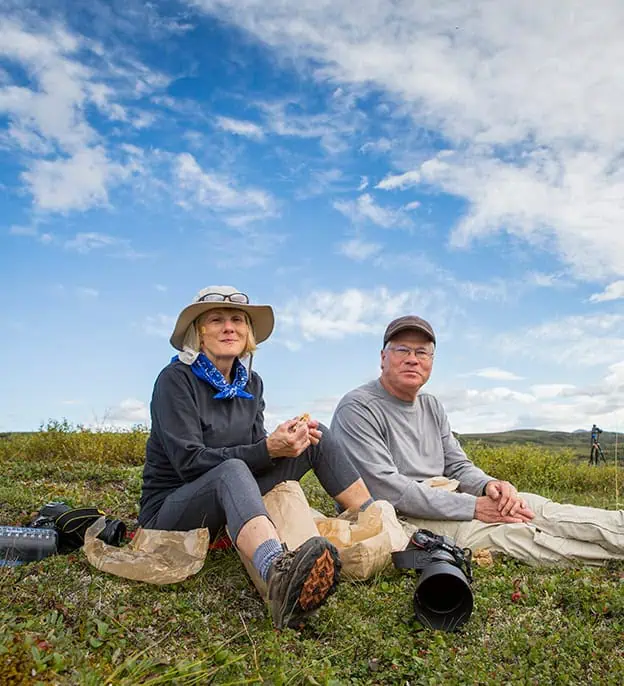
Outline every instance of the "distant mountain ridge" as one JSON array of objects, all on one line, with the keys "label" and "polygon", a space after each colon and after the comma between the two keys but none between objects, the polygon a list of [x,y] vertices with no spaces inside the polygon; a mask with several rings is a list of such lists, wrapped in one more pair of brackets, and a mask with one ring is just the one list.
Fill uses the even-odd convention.
[{"label": "distant mountain ridge", "polygon": [[[589,455],[591,440],[591,431],[580,429],[572,432],[525,429],[516,430],[494,433],[474,433],[456,434],[461,442],[480,441],[490,445],[506,445],[527,443],[552,448],[569,448],[581,456],[585,454]],[[619,444],[624,443],[624,435],[604,430],[600,437],[600,443],[605,454],[609,451],[612,455],[617,439],[619,453]]]}]

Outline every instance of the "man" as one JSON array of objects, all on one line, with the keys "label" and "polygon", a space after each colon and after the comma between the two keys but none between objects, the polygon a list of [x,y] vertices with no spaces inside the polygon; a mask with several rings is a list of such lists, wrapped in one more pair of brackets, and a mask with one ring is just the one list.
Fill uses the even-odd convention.
[{"label": "man", "polygon": [[[413,528],[426,528],[455,539],[460,547],[482,548],[505,553],[530,564],[564,564],[579,561],[589,564],[602,564],[605,559],[624,559],[624,512],[557,504],[538,495],[518,492],[512,484],[488,475],[470,461],[453,435],[444,409],[436,397],[420,391],[431,375],[437,338],[430,324],[419,317],[410,315],[394,319],[384,333],[380,378],[347,393],[338,404],[331,425],[333,435],[358,469],[374,498],[389,500]],[[442,488],[431,485],[443,481]]]}]

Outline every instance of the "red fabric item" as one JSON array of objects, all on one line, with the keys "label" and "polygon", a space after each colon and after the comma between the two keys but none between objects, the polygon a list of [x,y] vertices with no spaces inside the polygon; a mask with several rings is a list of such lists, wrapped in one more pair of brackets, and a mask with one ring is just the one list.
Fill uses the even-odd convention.
[{"label": "red fabric item", "polygon": [[231,539],[226,535],[222,535],[213,542],[209,544],[209,550],[224,550],[232,548],[233,546]]}]

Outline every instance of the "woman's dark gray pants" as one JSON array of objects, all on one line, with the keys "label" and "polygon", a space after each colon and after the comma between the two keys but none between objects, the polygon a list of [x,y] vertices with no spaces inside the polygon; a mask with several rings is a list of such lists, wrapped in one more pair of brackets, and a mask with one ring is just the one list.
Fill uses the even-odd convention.
[{"label": "woman's dark gray pants", "polygon": [[297,458],[275,458],[272,467],[260,474],[254,475],[243,460],[230,459],[169,494],[153,519],[147,524],[146,528],[183,531],[203,527],[209,528],[212,541],[226,525],[233,541],[236,541],[238,534],[245,523],[257,516],[268,515],[261,497],[279,483],[289,480],[300,480],[311,468],[328,494],[334,497],[350,486],[361,477],[347,456],[341,453],[328,428],[319,426],[324,435],[318,445],[309,447]]}]

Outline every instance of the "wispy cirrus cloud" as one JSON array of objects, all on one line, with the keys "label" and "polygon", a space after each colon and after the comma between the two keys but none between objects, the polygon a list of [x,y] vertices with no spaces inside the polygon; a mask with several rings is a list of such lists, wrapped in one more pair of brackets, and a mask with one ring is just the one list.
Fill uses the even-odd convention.
[{"label": "wispy cirrus cloud", "polygon": [[[624,224],[624,171],[620,163],[624,152],[624,84],[617,71],[604,66],[624,63],[624,45],[619,32],[624,19],[624,5],[617,0],[534,6],[520,0],[502,3],[425,0],[416,4],[405,0],[396,3],[300,0],[295,14],[279,1],[243,0],[233,3],[218,0],[193,0],[193,5],[247,30],[263,43],[293,59],[294,64],[321,81],[356,88],[369,94],[383,90],[387,105],[411,116],[415,125],[433,134],[448,151],[423,158],[422,148],[391,147],[396,173],[381,182],[381,188],[400,188],[417,181],[420,189],[457,196],[467,203],[467,212],[453,231],[450,244],[459,248],[503,232],[556,255],[578,279],[599,280],[624,274],[624,233],[613,229]],[[378,141],[371,141],[370,149],[379,149]]]},{"label": "wispy cirrus cloud", "polygon": [[84,299],[93,299],[99,297],[100,292],[96,289],[89,287],[79,287],[75,290],[79,296]]},{"label": "wispy cirrus cloud", "polygon": [[505,354],[546,361],[555,361],[560,365],[591,366],[620,362],[624,357],[624,315],[616,314],[597,314],[593,315],[579,315],[564,317],[519,331],[506,333],[495,338],[494,345]]},{"label": "wispy cirrus cloud", "polygon": [[250,121],[235,119],[222,116],[216,117],[216,123],[219,128],[227,132],[244,137],[259,140],[264,137],[264,131],[262,127],[255,123]]},{"label": "wispy cirrus cloud", "polygon": [[261,114],[265,129],[275,135],[287,138],[318,139],[325,151],[331,154],[338,154],[349,149],[350,139],[363,125],[365,118],[364,114],[356,108],[350,96],[338,89],[326,104],[326,109],[320,112],[310,113],[305,102],[294,99],[284,99],[269,101],[256,101],[254,104]]},{"label": "wispy cirrus cloud", "polygon": [[173,330],[176,319],[176,317],[160,313],[159,314],[146,316],[139,326],[147,335],[165,338],[169,338]]},{"label": "wispy cirrus cloud", "polygon": [[34,208],[41,212],[53,213],[84,210],[94,206],[107,204],[110,189],[127,180],[136,168],[128,162],[123,146],[109,147],[99,128],[103,123],[115,123],[129,132],[149,124],[146,113],[129,104],[151,90],[163,87],[169,80],[135,61],[110,61],[104,47],[96,41],[75,33],[59,19],[47,23],[34,14],[15,10],[0,18],[0,57],[12,67],[0,82],[0,113],[6,119],[0,125],[0,145],[19,154],[23,171],[19,177],[32,197]]},{"label": "wispy cirrus cloud", "polygon": [[408,225],[409,221],[401,210],[390,209],[377,204],[374,199],[370,194],[366,193],[361,195],[355,200],[342,200],[333,202],[333,207],[342,214],[347,217],[354,223],[370,222],[378,226],[385,228]]},{"label": "wispy cirrus cloud", "polygon": [[397,189],[402,190],[411,186],[418,185],[422,179],[419,171],[409,171],[398,175],[390,175],[385,178],[376,185],[376,188],[382,190],[393,190]]},{"label": "wispy cirrus cloud", "polygon": [[242,188],[231,178],[221,173],[203,170],[193,155],[189,153],[182,153],[176,156],[173,165],[173,176],[176,186],[177,203],[188,210],[198,205],[222,216],[224,220],[235,227],[274,216],[278,213],[276,199],[268,192],[255,188]]},{"label": "wispy cirrus cloud", "polygon": [[140,425],[147,426],[150,420],[149,413],[149,408],[146,402],[135,398],[124,398],[118,405],[108,409],[102,418],[99,423],[105,427],[109,426],[120,429]]},{"label": "wispy cirrus cloud", "polygon": [[447,308],[444,294],[433,289],[392,291],[384,286],[369,290],[352,288],[341,291],[316,290],[300,298],[293,298],[284,305],[276,309],[280,324],[287,331],[308,341],[320,339],[341,339],[346,337],[367,334],[381,335],[390,320],[411,311],[418,311],[426,315],[429,310],[436,311],[436,321],[444,321]]},{"label": "wispy cirrus cloud", "polygon": [[367,260],[380,252],[382,248],[382,245],[378,243],[366,241],[359,238],[353,238],[338,245],[338,252],[350,259],[361,262]]},{"label": "wispy cirrus cloud", "polygon": [[565,392],[573,392],[576,387],[571,384],[552,383],[550,384],[535,384],[530,387],[532,394],[539,399],[549,399],[557,397],[561,395]]},{"label": "wispy cirrus cloud", "polygon": [[477,370],[473,372],[469,372],[466,376],[475,376],[487,379],[502,381],[518,381],[524,378],[512,372],[494,367],[489,367]]},{"label": "wispy cirrus cloud", "polygon": [[120,179],[125,177],[126,173],[122,165],[111,162],[102,147],[85,147],[69,157],[60,157],[52,161],[43,159],[33,161],[22,175],[30,189],[37,209],[54,212],[64,212],[72,210],[84,210],[95,205],[106,205],[108,201],[108,188]]},{"label": "wispy cirrus cloud", "polygon": [[618,280],[608,285],[602,293],[596,293],[590,296],[589,301],[593,303],[612,301],[624,298],[624,280]]},{"label": "wispy cirrus cloud", "polygon": [[98,232],[78,232],[73,238],[65,240],[63,247],[68,250],[77,252],[81,254],[87,254],[93,251],[104,251],[109,256],[130,259],[144,258],[148,254],[137,251],[133,248],[130,240],[111,235]]}]

